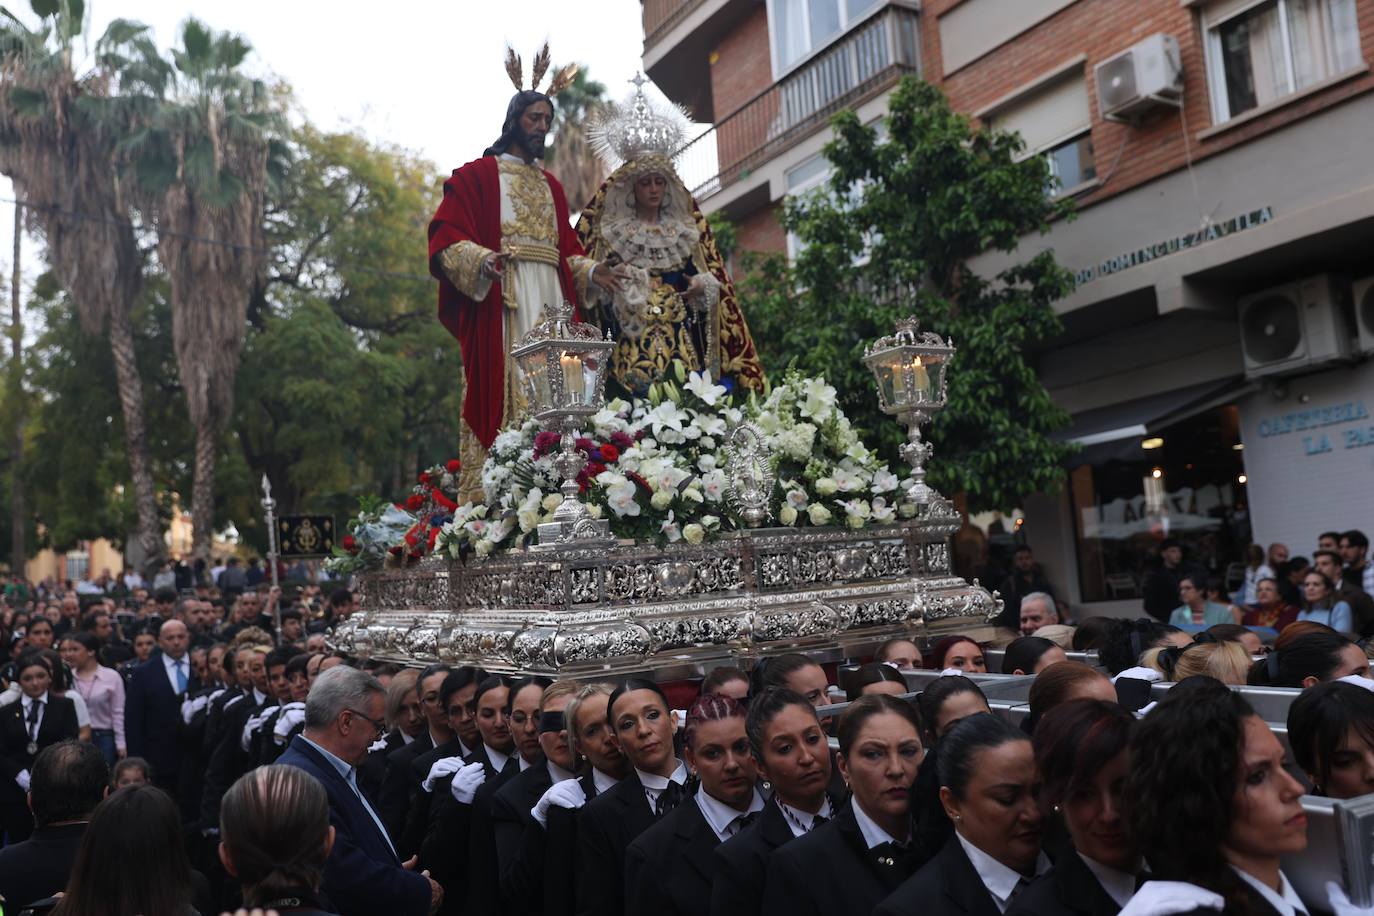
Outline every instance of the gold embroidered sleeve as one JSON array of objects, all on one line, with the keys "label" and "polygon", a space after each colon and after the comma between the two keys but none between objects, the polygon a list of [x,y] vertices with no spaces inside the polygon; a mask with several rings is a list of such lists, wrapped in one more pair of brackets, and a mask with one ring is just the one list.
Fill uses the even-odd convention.
[{"label": "gold embroidered sleeve", "polygon": [[482,262],[492,251],[474,242],[465,240],[454,244],[440,252],[439,261],[445,275],[461,294],[479,302],[485,299],[490,290],[492,279],[483,275],[481,271]]},{"label": "gold embroidered sleeve", "polygon": [[598,262],[586,256],[573,255],[567,258],[568,264],[573,277],[576,293],[583,306],[589,308],[593,306],[599,298],[599,287],[594,287],[591,281],[591,275]]}]

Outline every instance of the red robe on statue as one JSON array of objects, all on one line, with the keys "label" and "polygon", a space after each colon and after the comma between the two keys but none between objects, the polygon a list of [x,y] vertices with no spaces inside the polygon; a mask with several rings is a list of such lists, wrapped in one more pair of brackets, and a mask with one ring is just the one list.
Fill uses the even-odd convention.
[{"label": "red robe on statue", "polygon": [[[489,448],[500,429],[504,411],[506,343],[504,339],[504,306],[501,280],[494,280],[487,296],[480,303],[459,292],[445,274],[438,258],[441,252],[459,242],[470,241],[498,253],[502,248],[500,172],[496,156],[485,156],[456,169],[444,184],[444,196],[428,228],[430,273],[439,280],[438,320],[458,339],[462,353],[466,386],[462,414],[484,448]],[[560,284],[567,301],[577,304],[576,287],[567,258],[584,254],[570,220],[564,189],[553,175],[544,170],[552,195],[559,236]]]}]

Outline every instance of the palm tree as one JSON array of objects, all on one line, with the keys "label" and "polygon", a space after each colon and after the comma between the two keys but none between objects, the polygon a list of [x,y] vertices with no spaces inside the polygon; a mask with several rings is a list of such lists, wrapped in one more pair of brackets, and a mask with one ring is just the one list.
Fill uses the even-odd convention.
[{"label": "palm tree", "polygon": [[30,0],[41,27],[32,30],[6,9],[0,8],[0,172],[10,177],[28,215],[29,225],[41,233],[50,265],[78,308],[83,329],[94,334],[106,328],[115,365],[137,515],[137,539],[146,562],[155,562],[164,554],[130,314],[141,289],[144,258],[129,219],[128,191],[114,168],[116,145],[124,126],[107,93],[117,78],[118,49],[128,45],[152,48],[143,25],[123,20],[113,21],[99,41],[96,67],[79,78],[73,69],[72,46],[83,30],[84,0]]},{"label": "palm tree", "polygon": [[585,130],[588,120],[604,103],[606,86],[588,78],[587,69],[581,67],[572,83],[554,98],[558,108],[558,126],[545,159],[563,185],[570,206],[576,213],[589,202],[606,176],[605,167],[588,141]]},{"label": "palm tree", "polygon": [[137,183],[140,206],[157,229],[157,254],[169,277],[173,315],[173,339],[181,380],[195,434],[192,554],[198,558],[208,558],[214,518],[214,477],[220,436],[232,413],[234,385],[241,356],[248,305],[264,289],[268,257],[264,213],[267,196],[286,169],[285,123],[264,82],[247,77],[240,68],[252,48],[240,35],[214,32],[192,17],[181,26],[181,46],[171,51],[172,67],[161,70],[153,60],[146,61],[142,87],[125,86],[145,109],[140,125],[120,145]]}]

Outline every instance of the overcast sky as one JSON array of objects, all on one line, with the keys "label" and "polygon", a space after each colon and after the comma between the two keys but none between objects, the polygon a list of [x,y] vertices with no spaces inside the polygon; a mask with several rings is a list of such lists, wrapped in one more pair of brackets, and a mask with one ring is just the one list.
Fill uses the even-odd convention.
[{"label": "overcast sky", "polygon": [[[607,85],[612,98],[620,98],[632,89],[627,82],[640,67],[643,37],[638,0],[599,0],[591,5],[544,0],[408,0],[382,5],[351,0],[251,0],[193,4],[185,0],[87,0],[90,34],[98,37],[113,18],[135,19],[150,25],[161,48],[175,44],[179,24],[193,11],[212,28],[240,32],[256,48],[247,68],[259,76],[277,75],[293,86],[307,118],[323,129],[358,129],[371,138],[406,147],[428,158],[445,171],[476,157],[498,135],[506,104],[514,90],[502,67],[507,41],[521,54],[526,68],[545,39],[549,39],[555,67],[573,59],[587,65],[591,77]],[[8,267],[12,243],[13,191],[7,179],[0,181],[0,262]],[[25,244],[26,276],[33,277],[39,251],[37,244]],[[28,14],[28,3],[18,0],[9,7]]]}]

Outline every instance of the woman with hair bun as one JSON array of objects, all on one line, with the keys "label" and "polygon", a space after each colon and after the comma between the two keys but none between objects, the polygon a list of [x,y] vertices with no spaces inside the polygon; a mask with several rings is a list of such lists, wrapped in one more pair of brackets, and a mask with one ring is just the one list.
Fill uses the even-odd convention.
[{"label": "woman with hair bun", "polygon": [[1312,793],[1342,800],[1374,793],[1374,692],[1354,684],[1333,681],[1317,685],[1304,691],[1290,706],[1287,722],[1289,741],[1295,761],[1314,785]]},{"label": "woman with hair bun", "polygon": [[961,721],[942,740],[938,755],[941,800],[956,834],[931,861],[874,909],[875,916],[920,913],[924,916],[992,916],[1005,911],[1013,898],[1050,865],[1041,850],[1043,818],[1036,802],[1038,780],[1030,741],[1016,727],[990,714],[977,714]]},{"label": "woman with hair bun", "polygon": [[719,860],[712,854],[720,844],[739,835],[757,820],[765,805],[756,785],[758,769],[749,746],[744,708],[732,698],[710,695],[699,698],[687,712],[684,739],[688,765],[699,784],[693,793],[630,844],[625,858],[627,913],[686,916],[697,913],[710,898]]},{"label": "woman with hair bun", "polygon": [[304,770],[286,765],[266,765],[253,770],[238,779],[224,797],[220,814],[221,838],[218,855],[228,874],[241,882],[244,906],[304,916],[328,916],[319,899],[326,860],[334,844],[335,830],[330,821],[327,795],[322,786]]},{"label": "woman with hair bun", "polygon": [[1131,765],[1124,792],[1130,833],[1143,840],[1152,879],[1189,883],[1223,898],[1224,912],[1258,915],[1306,910],[1280,869],[1281,857],[1301,852],[1307,846],[1306,819],[1300,801],[1304,788],[1285,770],[1283,746],[1240,694],[1208,678],[1192,678],[1176,687],[1136,727],[1129,746]]},{"label": "woman with hair bun", "polygon": [[801,696],[784,688],[768,688],[750,704],[745,726],[760,775],[774,790],[756,825],[722,844],[715,852],[718,868],[712,887],[710,916],[755,916],[760,910],[768,862],[775,850],[825,824],[833,817],[839,802],[827,793],[832,766],[826,737],[813,707]]},{"label": "woman with hair bun", "polygon": [[879,693],[892,696],[899,696],[910,692],[905,679],[897,669],[884,662],[873,662],[861,666],[853,672],[849,679],[846,695],[848,700],[853,701],[864,695]]},{"label": "woman with hair bun", "polygon": [[1007,646],[1003,660],[1002,674],[1029,675],[1038,674],[1049,666],[1067,660],[1067,655],[1064,650],[1049,640],[1036,636],[1023,636],[1014,640]]},{"label": "woman with hair bun", "polygon": [[1135,893],[1143,859],[1123,817],[1122,794],[1129,767],[1128,743],[1136,719],[1114,702],[1084,699],[1070,701],[1050,711],[1039,723],[1033,739],[1033,751],[1042,782],[1039,803],[1046,818],[1061,817],[1073,847],[1060,855],[1048,873],[1017,897],[1012,912],[1029,916],[1111,916],[1119,911]]},{"label": "woman with hair bun", "polygon": [[576,895],[578,916],[618,916],[625,912],[625,856],[631,842],[690,795],[686,765],[675,757],[673,739],[675,730],[669,704],[659,685],[650,680],[631,677],[613,691],[608,701],[607,722],[632,768],[618,784],[585,804],[578,815],[578,838]]},{"label": "woman with hair bun", "polygon": [[1275,687],[1304,688],[1353,674],[1367,677],[1369,673],[1369,659],[1360,647],[1343,636],[1323,627],[1286,640],[1266,657],[1254,663],[1250,670],[1247,680],[1250,685]]},{"label": "woman with hair bun", "polygon": [[1079,662],[1067,660],[1052,666],[1036,677],[1029,692],[1028,701],[1030,712],[1026,722],[1026,731],[1033,733],[1039,722],[1049,711],[1064,703],[1080,699],[1093,699],[1115,703],[1117,699],[1116,691],[1110,680],[1099,670]]},{"label": "woman with hair bun", "polygon": [[879,694],[856,699],[839,719],[839,767],[851,790],[850,800],[830,821],[776,850],[769,861],[761,911],[764,916],[831,916],[842,913],[866,913],[911,875],[922,861],[922,850],[915,844],[909,808],[911,791],[923,755],[918,714],[909,703]]}]

